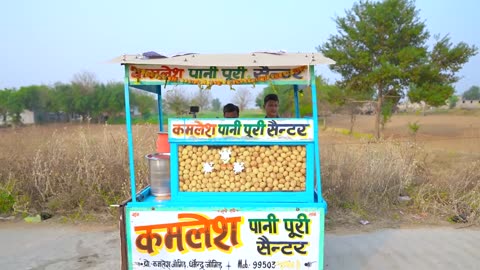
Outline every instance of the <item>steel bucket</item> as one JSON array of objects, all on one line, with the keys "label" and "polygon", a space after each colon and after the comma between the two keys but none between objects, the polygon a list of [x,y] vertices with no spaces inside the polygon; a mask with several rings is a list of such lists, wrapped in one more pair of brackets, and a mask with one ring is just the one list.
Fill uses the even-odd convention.
[{"label": "steel bucket", "polygon": [[161,196],[170,195],[171,192],[170,187],[170,153],[153,153],[145,156],[148,162],[149,172],[149,181],[151,189],[151,194],[157,196]]}]

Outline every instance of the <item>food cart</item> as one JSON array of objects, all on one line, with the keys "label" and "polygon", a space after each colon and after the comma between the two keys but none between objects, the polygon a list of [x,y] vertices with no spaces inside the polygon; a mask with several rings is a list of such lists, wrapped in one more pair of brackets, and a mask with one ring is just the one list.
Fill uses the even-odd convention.
[{"label": "food cart", "polygon": [[[130,113],[129,91],[131,87],[158,94],[159,129],[156,152],[147,156],[153,162],[150,168],[150,186],[142,190],[136,188],[131,121],[130,114],[126,114],[131,185],[132,198],[121,204],[122,269],[133,269],[323,269],[324,223],[327,205],[321,194],[320,164],[317,117],[300,117],[298,106],[299,86],[309,85],[311,90],[313,116],[318,116],[314,66],[321,64],[333,64],[331,60],[318,53],[286,53],[258,52],[247,54],[186,54],[167,57],[152,52],[139,55],[123,55],[114,60],[125,67],[125,111]],[[163,129],[161,86],[170,85],[197,85],[207,89],[222,85],[232,86],[245,84],[254,85],[268,84],[279,85],[293,85],[296,109],[293,118],[223,119],[176,118],[168,120],[168,132]]]}]

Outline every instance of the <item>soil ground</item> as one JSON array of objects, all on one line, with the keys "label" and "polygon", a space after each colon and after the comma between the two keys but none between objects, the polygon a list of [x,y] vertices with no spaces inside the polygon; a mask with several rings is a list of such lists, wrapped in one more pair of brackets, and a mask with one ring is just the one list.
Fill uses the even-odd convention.
[{"label": "soil ground", "polygon": [[[451,172],[452,170],[469,162],[480,161],[480,116],[474,115],[461,115],[435,114],[433,115],[394,115],[386,125],[383,134],[383,139],[393,139],[398,142],[402,142],[409,143],[415,141],[419,146],[423,147],[428,155],[425,161],[432,170],[440,174]],[[320,133],[320,143],[324,145],[333,144],[339,144],[358,143],[359,139],[354,136],[345,135],[333,131],[336,129],[350,130],[350,116],[346,115],[332,115],[327,118],[327,130]],[[374,135],[374,126],[375,116],[365,115],[357,115],[353,130],[362,134]],[[409,123],[416,123],[420,126],[417,134],[413,136],[409,128]]]},{"label": "soil ground", "polygon": [[[469,116],[440,114],[438,115],[394,115],[386,125],[383,134],[384,138],[393,138],[405,141],[413,139],[409,127],[409,123],[417,123],[420,127],[416,135],[416,141],[424,145],[431,150],[438,150],[457,153],[476,154],[480,153],[480,117],[476,116]],[[375,116],[357,115],[354,127],[354,131],[365,133],[374,134],[374,126]],[[327,118],[328,127],[332,127],[350,129],[350,117],[347,115],[332,115]]]}]

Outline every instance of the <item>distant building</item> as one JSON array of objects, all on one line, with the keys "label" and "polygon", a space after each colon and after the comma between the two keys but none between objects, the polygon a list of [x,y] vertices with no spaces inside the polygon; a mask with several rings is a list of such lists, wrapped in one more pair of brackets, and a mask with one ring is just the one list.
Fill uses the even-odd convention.
[{"label": "distant building", "polygon": [[35,122],[35,113],[32,111],[28,110],[24,110],[21,114],[21,120],[23,124],[34,124]]},{"label": "distant building", "polygon": [[358,108],[358,112],[363,115],[371,115],[375,114],[376,108],[376,104],[372,102],[367,102],[363,104]]},{"label": "distant building", "polygon": [[414,112],[426,109],[428,109],[429,106],[424,102],[422,101],[419,103],[412,103],[409,101],[404,101],[406,102],[402,102],[397,105],[397,111],[400,112]]},{"label": "distant building", "polygon": [[457,101],[456,106],[456,108],[465,109],[480,109],[480,100],[466,100],[462,98],[461,98]]},{"label": "distant building", "polygon": [[[21,119],[21,122],[24,124],[34,124],[35,122],[35,113],[32,111],[28,110],[24,110],[20,115]],[[0,117],[0,125],[5,125],[4,120],[3,122],[3,117]],[[11,122],[11,117],[9,116],[8,115],[6,121],[7,123]]]}]

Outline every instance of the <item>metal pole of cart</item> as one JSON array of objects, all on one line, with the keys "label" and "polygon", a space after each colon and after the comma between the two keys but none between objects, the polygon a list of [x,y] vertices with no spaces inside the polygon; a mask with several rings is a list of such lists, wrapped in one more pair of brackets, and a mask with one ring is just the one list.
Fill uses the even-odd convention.
[{"label": "metal pole of cart", "polygon": [[[312,95],[312,107],[313,111],[314,129],[314,136],[319,136],[318,129],[318,115],[316,85],[315,75],[314,70],[314,66],[310,66],[310,80]],[[319,141],[317,137],[314,141],[314,148],[315,166],[316,186],[318,189],[317,191],[320,199],[321,191],[321,187],[320,183],[321,179],[320,162]]]},{"label": "metal pole of cart", "polygon": [[125,64],[124,90],[125,106],[126,127],[128,144],[129,162],[130,177],[131,185],[131,192],[132,192],[131,196],[132,202],[136,202],[136,198],[135,175],[134,161],[133,144],[133,140],[131,122],[130,108],[129,91],[129,76],[128,74],[129,66]]},{"label": "metal pole of cart", "polygon": [[298,85],[294,84],[296,85],[293,85],[294,93],[295,109],[295,113],[297,119],[298,118],[300,117],[299,106],[299,102],[298,89]]},{"label": "metal pole of cart", "polygon": [[[310,74],[310,79],[312,98],[312,103],[314,126],[314,136],[317,136],[314,141],[314,148],[315,176],[316,182],[315,187],[318,193],[318,197],[319,201],[322,198],[321,193],[321,185],[320,156],[319,142],[318,135],[319,137],[318,130],[318,110],[317,106],[316,83],[315,74],[313,65],[309,66]],[[319,245],[322,246],[318,249],[323,251],[323,247],[325,239],[324,237],[325,235],[324,228],[320,228],[320,241]],[[319,269],[323,269],[324,261],[324,253],[320,254],[318,263]],[[323,222],[320,226],[324,226]],[[322,202],[318,201],[318,203],[324,203]]]},{"label": "metal pole of cart", "polygon": [[163,124],[163,119],[162,102],[161,89],[161,85],[157,85],[156,87],[157,99],[157,105],[159,117],[159,129],[162,133],[164,131]]}]

